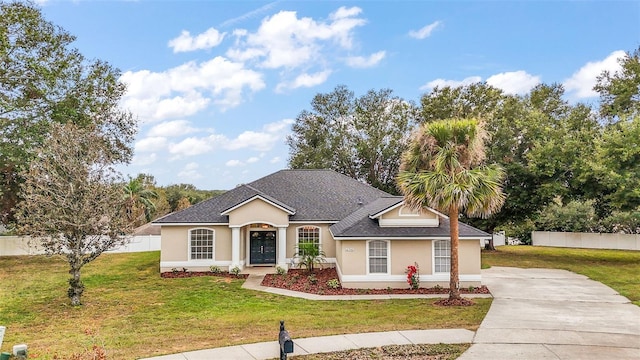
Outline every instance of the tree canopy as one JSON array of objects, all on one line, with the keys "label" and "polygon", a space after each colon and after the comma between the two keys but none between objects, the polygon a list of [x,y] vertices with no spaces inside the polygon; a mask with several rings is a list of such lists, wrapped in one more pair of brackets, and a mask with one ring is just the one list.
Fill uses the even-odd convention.
[{"label": "tree canopy", "polygon": [[112,249],[127,242],[133,223],[126,214],[128,199],[123,197],[122,186],[123,180],[113,167],[113,160],[107,155],[108,151],[100,141],[101,135],[94,130],[83,128],[71,123],[63,124],[53,123],[50,128],[50,135],[41,145],[34,149],[35,156],[20,176],[25,179],[21,193],[23,200],[18,205],[17,217],[20,233],[39,240],[48,255],[56,254],[65,257],[70,266],[69,295],[72,305],[80,305],[84,286],[81,280],[81,268],[95,259],[105,251]]},{"label": "tree canopy", "polygon": [[44,19],[40,10],[29,3],[15,2],[1,2],[0,8],[0,221],[4,223],[13,221],[13,208],[19,201],[19,186],[25,180],[19,175],[36,155],[35,151],[51,133],[51,125],[55,123],[72,123],[81,127],[97,130],[95,140],[102,145],[103,156],[115,161],[129,162],[132,154],[131,144],[137,131],[136,122],[130,113],[119,108],[118,104],[125,91],[125,86],[119,80],[120,72],[104,61],[97,60],[89,61],[72,45],[75,38],[63,29]]},{"label": "tree canopy", "polygon": [[[293,133],[288,140],[290,155],[289,165],[293,168],[330,168],[392,193],[397,193],[397,189],[387,181],[389,172],[398,171],[399,161],[398,155],[407,149],[409,130],[415,124],[427,124],[451,118],[474,118],[481,122],[490,140],[486,145],[486,162],[500,165],[505,171],[504,190],[506,200],[502,209],[487,219],[465,218],[468,222],[486,231],[506,230],[508,235],[530,239],[530,230],[551,226],[545,213],[594,215],[592,228],[601,231],[640,231],[636,225],[640,207],[637,152],[640,147],[638,129],[640,102],[640,47],[620,59],[621,71],[601,73],[594,88],[600,95],[600,104],[595,105],[569,101],[562,84],[539,84],[523,95],[508,94],[483,82],[455,87],[436,87],[420,97],[419,106],[391,95],[390,90],[378,91],[372,90],[360,99],[344,86],[339,86],[332,93],[315,95],[311,110],[302,111],[293,126]],[[384,107],[362,105],[388,103],[389,99],[407,106],[390,118],[375,111]],[[382,172],[375,166],[377,157],[385,165]],[[577,223],[570,226],[577,228],[583,226]]]},{"label": "tree canopy", "polygon": [[287,140],[290,154],[289,165],[293,169],[306,168],[314,168],[331,169],[391,193],[397,193],[395,179],[400,163],[400,156],[405,147],[410,129],[416,124],[418,114],[415,105],[393,95],[392,91],[388,89],[368,91],[365,95],[356,98],[354,93],[342,84],[329,93],[315,95],[311,103],[312,110],[302,110],[292,127],[292,133]]}]

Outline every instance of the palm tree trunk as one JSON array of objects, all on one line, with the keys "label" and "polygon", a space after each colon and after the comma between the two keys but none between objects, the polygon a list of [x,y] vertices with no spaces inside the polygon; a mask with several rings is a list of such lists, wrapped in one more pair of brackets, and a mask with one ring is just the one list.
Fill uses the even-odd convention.
[{"label": "palm tree trunk", "polygon": [[451,206],[449,211],[450,225],[451,248],[450,261],[450,285],[449,298],[450,300],[457,299],[461,299],[459,288],[459,269],[458,265],[459,229],[458,221],[459,211],[456,206]]}]

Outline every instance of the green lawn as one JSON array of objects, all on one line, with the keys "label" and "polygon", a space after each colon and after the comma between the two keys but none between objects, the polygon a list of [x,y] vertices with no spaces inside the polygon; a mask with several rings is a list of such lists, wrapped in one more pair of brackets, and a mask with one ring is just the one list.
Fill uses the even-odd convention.
[{"label": "green lawn", "polygon": [[8,327],[1,351],[9,351],[14,344],[28,343],[30,359],[67,359],[78,354],[89,354],[94,345],[105,349],[109,359],[127,359],[230,345],[277,340],[280,319],[285,320],[287,328],[293,337],[319,336],[344,333],[433,328],[456,328],[477,329],[491,303],[491,299],[478,299],[473,307],[435,307],[432,300],[333,301],[310,301],[241,289],[242,280],[232,280],[216,277],[198,277],[182,279],[162,279],[158,273],[159,252],[123,254],[105,254],[84,268],[83,277],[86,286],[82,307],[71,307],[66,296],[68,269],[63,259],[40,256],[24,257],[0,257],[0,324]]},{"label": "green lawn", "polygon": [[492,266],[506,266],[524,268],[552,268],[563,269],[587,276],[612,288],[629,299],[636,305],[640,306],[640,251],[559,248],[524,246],[502,246],[496,251],[482,251],[482,264],[484,268]]}]

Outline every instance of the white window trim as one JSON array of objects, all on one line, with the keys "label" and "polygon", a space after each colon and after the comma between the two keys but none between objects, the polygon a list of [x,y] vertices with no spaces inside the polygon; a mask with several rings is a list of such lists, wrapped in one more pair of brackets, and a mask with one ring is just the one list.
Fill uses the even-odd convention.
[{"label": "white window trim", "polygon": [[323,246],[322,241],[322,229],[320,226],[312,225],[303,225],[295,228],[296,239],[295,248],[295,253],[298,253],[299,245],[299,229],[307,227],[313,227],[318,229],[318,237],[319,235],[318,241],[319,251],[322,251]]},{"label": "white window trim", "polygon": [[[391,242],[389,240],[377,239],[373,239],[366,242],[366,274],[372,276],[386,276],[391,274],[391,245],[390,247]],[[381,241],[386,243],[387,249],[387,273],[370,273],[370,258],[369,251],[370,243],[374,241]]]},{"label": "white window trim", "polygon": [[[449,246],[451,249],[451,243],[450,238],[446,240],[442,239],[440,240],[436,240],[432,241],[432,274],[450,274],[450,268],[445,272],[435,272],[436,266],[435,242],[444,241],[449,242]],[[451,260],[451,253],[450,251],[449,256],[450,262]]]},{"label": "white window trim", "polygon": [[[187,238],[188,243],[187,252],[187,256],[188,262],[209,262],[217,260],[215,256],[216,254],[215,248],[216,242],[216,230],[212,228],[204,227],[198,227],[194,228],[190,228],[188,231]],[[192,252],[191,251],[191,233],[195,230],[209,230],[213,232],[212,256],[212,259],[192,259],[191,256]]]}]

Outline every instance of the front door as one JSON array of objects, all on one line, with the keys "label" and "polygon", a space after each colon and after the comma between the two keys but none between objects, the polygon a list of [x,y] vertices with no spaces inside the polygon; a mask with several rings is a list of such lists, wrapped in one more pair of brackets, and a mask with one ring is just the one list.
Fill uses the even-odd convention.
[{"label": "front door", "polygon": [[250,264],[254,265],[259,264],[275,264],[276,260],[276,231],[252,231],[250,234]]}]

